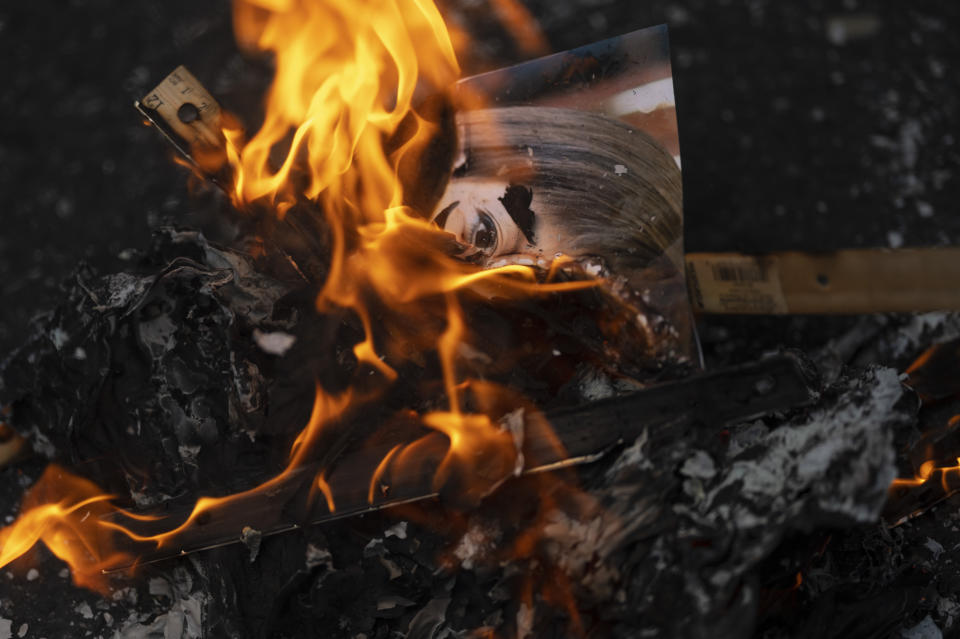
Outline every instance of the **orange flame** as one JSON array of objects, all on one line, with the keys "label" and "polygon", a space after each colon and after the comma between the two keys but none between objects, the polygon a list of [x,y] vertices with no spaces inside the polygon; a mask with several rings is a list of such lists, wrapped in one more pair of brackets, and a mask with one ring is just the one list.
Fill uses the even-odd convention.
[{"label": "orange flame", "polygon": [[58,557],[73,567],[73,579],[76,584],[102,591],[106,585],[100,570],[118,565],[131,558],[113,552],[112,533],[107,527],[100,525],[100,517],[114,509],[109,502],[113,497],[102,493],[92,482],[73,475],[55,465],[50,465],[27,493],[22,504],[22,515],[11,525],[0,530],[0,566],[4,566],[23,555],[41,540]]},{"label": "orange flame", "polygon": [[546,55],[551,51],[546,37],[528,9],[517,0],[490,0],[495,13],[514,40],[522,53],[530,57]]},{"label": "orange flame", "polygon": [[[96,585],[92,575],[124,559],[109,549],[114,534],[161,547],[174,545],[183,532],[252,495],[272,493],[317,456],[322,433],[351,406],[377,398],[370,386],[385,388],[397,379],[398,365],[425,352],[435,352],[441,366],[447,409],[430,411],[419,419],[435,432],[412,443],[392,447],[370,478],[368,501],[374,504],[383,475],[416,464],[422,450],[442,444],[447,452],[436,469],[434,490],[456,488],[474,502],[524,467],[520,439],[483,412],[469,412],[462,397],[467,388],[497,396],[497,387],[461,375],[458,364],[468,333],[459,298],[465,292],[489,299],[541,295],[593,286],[596,282],[556,282],[556,263],[546,275],[520,264],[485,271],[452,256],[450,238],[409,205],[417,186],[402,178],[402,164],[441,132],[437,123],[422,116],[417,107],[433,94],[448,99],[460,72],[449,36],[433,0],[235,0],[234,26],[240,45],[273,54],[277,66],[262,125],[249,140],[237,125],[225,123],[226,156],[233,174],[232,197],[240,210],[268,209],[283,219],[294,206],[307,205],[323,215],[332,238],[329,272],[315,303],[319,312],[346,308],[358,317],[365,336],[352,349],[359,363],[378,376],[335,396],[317,387],[311,420],[292,444],[286,469],[262,485],[232,496],[200,498],[186,520],[158,534],[138,534],[108,514],[139,518],[118,508],[92,484],[52,467],[28,495],[20,519],[0,532],[0,566],[8,564],[41,540],[71,566],[78,584]],[[535,47],[547,46],[528,25],[533,23],[514,0],[498,0],[496,7],[513,30]],[[312,479],[310,497],[334,511],[336,497],[322,468]],[[579,625],[568,584],[559,576],[543,597],[567,608]],[[513,552],[532,557],[544,526],[542,516],[536,530],[521,536]]]},{"label": "orange flame", "polygon": [[[384,143],[412,113],[418,83],[443,92],[458,78],[459,70],[451,43],[438,10],[430,0],[237,0],[234,5],[234,25],[238,42],[275,55],[277,73],[267,98],[265,121],[259,131],[246,143],[239,130],[226,130],[228,157],[236,176],[235,199],[245,203],[267,198],[282,215],[301,196],[324,203],[328,215],[342,216],[333,227],[382,220],[383,211],[402,202],[395,161],[384,153]],[[288,141],[289,150],[276,169],[273,160],[277,145]],[[297,175],[299,161],[304,159],[309,169]]]},{"label": "orange flame", "polygon": [[[933,481],[938,481],[945,495],[960,489],[960,457],[957,457],[957,466],[941,466],[935,461],[938,457],[936,447],[928,441],[924,444],[925,437],[915,446],[916,452],[927,458],[916,470],[914,478],[895,478],[889,487],[890,491],[921,486]],[[921,378],[928,373],[928,369],[932,367],[936,370],[935,359],[938,355],[942,356],[944,352],[944,344],[929,347],[908,366],[904,374],[908,377],[907,385],[913,384],[909,378],[917,376]],[[947,421],[946,428],[950,430],[955,429],[960,423],[960,415],[955,415]],[[924,397],[921,391],[920,396]]]},{"label": "orange flame", "polygon": [[902,487],[913,487],[925,484],[929,481],[938,480],[944,492],[949,493],[960,488],[960,457],[957,457],[957,465],[951,466],[938,467],[933,460],[927,460],[918,468],[914,478],[900,478],[894,479],[890,486],[890,490]]}]

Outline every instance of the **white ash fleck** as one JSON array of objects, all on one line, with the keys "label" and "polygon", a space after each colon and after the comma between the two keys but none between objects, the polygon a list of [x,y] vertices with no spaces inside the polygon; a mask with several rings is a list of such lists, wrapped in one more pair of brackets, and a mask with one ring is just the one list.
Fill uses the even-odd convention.
[{"label": "white ash fleck", "polygon": [[924,201],[917,200],[916,204],[917,212],[920,217],[925,218],[932,218],[934,215],[934,209],[932,205]]},{"label": "white ash fleck", "polygon": [[69,578],[70,574],[69,569],[67,568],[62,568],[58,573],[58,577],[62,578],[60,579],[65,579]]},{"label": "white ash fleck", "polygon": [[51,330],[50,335],[51,340],[58,351],[63,348],[69,340],[69,336],[61,327],[56,327]]},{"label": "white ash fleck", "polygon": [[[182,639],[201,639],[203,635],[203,609],[207,602],[207,595],[201,591],[193,592],[194,580],[188,569],[183,566],[178,566],[160,580],[166,581],[170,597],[169,608],[161,614],[152,613],[139,615],[134,611],[114,634],[115,639],[154,639],[158,637]],[[136,605],[136,590],[128,588],[114,593],[114,599],[119,600],[116,595],[128,590],[133,590],[134,595],[124,594],[129,603]],[[159,592],[165,590],[158,584],[150,583],[151,591]]]},{"label": "white ash fleck", "polygon": [[583,262],[583,268],[586,273],[593,277],[598,277],[602,275],[605,270],[602,264],[595,262]]},{"label": "white ash fleck", "polygon": [[164,493],[148,493],[138,489],[140,487],[130,487],[130,493],[131,497],[139,509],[147,509],[156,506],[172,499],[173,497]]},{"label": "white ash fleck", "polygon": [[23,623],[19,628],[17,635],[18,637],[22,638],[26,636],[29,629],[29,624],[27,623]]},{"label": "white ash fleck", "polygon": [[826,36],[830,43],[836,46],[845,45],[848,41],[868,37],[877,31],[881,25],[879,19],[869,14],[864,15],[852,14],[854,15],[832,16],[826,21]]},{"label": "white ash fleck", "polygon": [[477,364],[490,364],[494,361],[488,354],[465,342],[460,342],[457,346],[457,354],[459,358]]},{"label": "white ash fleck", "polygon": [[[637,322],[644,331],[649,331],[650,329],[649,322],[645,313],[638,313],[636,317]],[[645,291],[643,295],[643,299],[649,303],[649,291]]]},{"label": "white ash fleck", "polygon": [[160,637],[172,639],[202,639],[203,635],[202,623],[203,619],[202,612],[207,597],[199,593],[178,598],[167,612],[157,615],[151,622],[144,622],[142,618],[135,613],[131,614],[114,636],[118,639],[156,639]]},{"label": "white ash fleck", "polygon": [[181,458],[185,464],[198,468],[199,467],[198,458],[201,449],[201,445],[190,446],[182,444],[178,446],[178,451]]},{"label": "white ash fleck", "polygon": [[404,597],[397,595],[386,595],[380,597],[377,602],[376,607],[378,611],[395,609],[397,606],[403,607],[410,607],[416,603]]},{"label": "white ash fleck", "polygon": [[887,232],[887,241],[889,246],[894,249],[901,248],[904,244],[904,238],[902,233],[896,230],[892,230]]},{"label": "white ash fleck", "polygon": [[648,443],[649,435],[648,430],[645,428],[642,432],[630,446],[625,448],[608,470],[606,474],[608,478],[613,478],[628,468],[642,470],[650,470],[655,467],[644,449]]},{"label": "white ash fleck", "polygon": [[937,560],[944,551],[944,547],[940,543],[933,539],[928,536],[924,543],[925,547],[930,550],[933,555],[933,559]]},{"label": "white ash fleck", "polygon": [[89,603],[85,602],[80,602],[74,609],[79,615],[85,619],[92,619],[94,615],[93,611]]},{"label": "white ash fleck", "polygon": [[169,582],[165,579],[156,577],[150,579],[148,583],[148,590],[149,594],[155,597],[165,597],[171,600],[173,597]]},{"label": "white ash fleck", "polygon": [[681,474],[689,477],[701,479],[709,479],[713,477],[718,473],[714,461],[709,454],[701,450],[696,450],[691,457],[686,459],[680,470]]},{"label": "white ash fleck", "polygon": [[313,569],[320,566],[324,566],[329,570],[333,570],[333,560],[332,555],[328,549],[319,547],[313,544],[308,544],[306,549],[305,558],[305,564],[308,569]]},{"label": "white ash fleck", "polygon": [[109,291],[109,296],[107,300],[92,299],[97,306],[96,310],[108,310],[128,307],[135,303],[136,299],[143,296],[147,292],[154,279],[138,277],[127,273],[105,275],[106,283],[103,289]]},{"label": "white ash fleck", "polygon": [[925,140],[923,134],[921,124],[915,120],[908,120],[902,124],[900,132],[900,146],[903,165],[908,168],[914,168],[917,162],[919,148]]},{"label": "white ash fleck", "polygon": [[389,580],[393,580],[403,575],[402,569],[393,561],[382,556],[377,558],[387,571]]},{"label": "white ash fleck", "polygon": [[261,531],[255,529],[249,526],[244,526],[241,531],[240,540],[248,549],[249,553],[249,558],[250,564],[254,562],[258,556],[263,536]]},{"label": "white ash fleck", "polygon": [[80,360],[81,361],[86,360],[87,356],[86,350],[79,346],[74,349],[73,355],[74,359]]},{"label": "white ash fleck", "polygon": [[933,312],[913,316],[906,325],[899,328],[889,341],[891,345],[892,355],[897,358],[918,355],[920,350],[935,344],[942,343],[960,337],[960,313],[954,312]]},{"label": "white ash fleck", "polygon": [[152,319],[141,322],[137,327],[137,332],[141,340],[155,358],[159,358],[165,353],[173,351],[177,343],[175,337],[179,327],[170,316],[164,314]]},{"label": "white ash fleck", "polygon": [[384,532],[384,537],[395,537],[399,539],[406,539],[407,537],[408,522],[404,521],[401,521],[388,528]]},{"label": "white ash fleck", "polygon": [[731,434],[726,453],[728,458],[734,458],[750,447],[755,445],[761,441],[769,432],[769,428],[761,420],[756,421],[741,425],[731,429]]},{"label": "white ash fleck", "polygon": [[616,392],[613,385],[608,377],[598,370],[590,370],[585,372],[581,377],[578,384],[578,388],[582,397],[588,401],[595,401],[614,396]]},{"label": "white ash fleck", "polygon": [[27,573],[26,578],[29,581],[33,581],[39,578],[40,574],[38,570],[32,567]]},{"label": "white ash fleck", "polygon": [[668,5],[665,9],[665,13],[669,24],[672,26],[680,26],[690,22],[691,16],[689,11],[682,6],[674,5]]},{"label": "white ash fleck", "polygon": [[614,171],[615,175],[619,176],[627,174],[628,170],[626,166],[621,164],[616,164],[614,167]]},{"label": "white ash fleck", "polygon": [[518,476],[523,472],[524,464],[524,457],[522,452],[525,430],[524,410],[522,407],[512,411],[501,418],[500,423],[501,429],[510,433],[515,447],[516,455],[514,464],[513,475]]},{"label": "white ash fleck", "polygon": [[960,602],[951,597],[941,597],[937,603],[937,612],[939,616],[943,621],[943,630],[950,630],[960,617]]},{"label": "white ash fleck", "polygon": [[942,639],[943,635],[939,627],[935,624],[929,614],[924,619],[914,626],[901,630],[901,637],[904,639]]},{"label": "white ash fleck", "polygon": [[484,558],[489,556],[493,549],[493,545],[499,537],[499,531],[490,523],[484,524],[473,524],[461,538],[453,552],[454,556],[460,561],[462,567],[469,570],[474,568],[475,560]]},{"label": "white ash fleck", "polygon": [[516,619],[517,635],[518,639],[525,639],[533,634],[534,612],[532,608],[525,603],[522,603],[519,608],[516,614]]},{"label": "white ash fleck", "polygon": [[683,481],[682,486],[684,493],[690,497],[695,502],[700,502],[704,500],[706,496],[706,491],[702,480],[695,478],[688,478]]},{"label": "white ash fleck", "polygon": [[280,356],[284,355],[296,342],[296,337],[288,333],[280,331],[268,332],[264,332],[254,328],[253,336],[256,343],[261,350],[269,354]]},{"label": "white ash fleck", "polygon": [[[242,358],[238,363],[236,355],[231,352],[230,359],[234,375],[236,395],[244,412],[251,413],[256,412],[262,405],[261,395],[262,395],[261,387],[264,381],[258,366],[252,362]],[[255,441],[256,432],[248,430],[247,433],[251,441]]]},{"label": "white ash fleck", "polygon": [[132,587],[126,587],[114,591],[111,596],[112,600],[116,602],[125,602],[134,605],[138,602],[138,594],[136,589]]}]

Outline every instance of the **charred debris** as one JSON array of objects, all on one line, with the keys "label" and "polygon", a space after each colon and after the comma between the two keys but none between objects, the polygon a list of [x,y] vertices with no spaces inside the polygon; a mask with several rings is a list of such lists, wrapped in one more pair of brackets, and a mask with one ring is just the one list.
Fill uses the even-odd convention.
[{"label": "charred debris", "polygon": [[[616,313],[618,306],[598,292],[581,292],[552,308],[535,308],[540,302],[474,314],[507,344],[522,344],[546,335],[560,345],[545,362],[536,347],[516,356],[508,381],[561,424],[560,437],[575,453],[604,453],[582,467],[514,478],[476,504],[465,505],[448,496],[274,535],[236,513],[236,543],[143,567],[134,579],[117,576],[112,599],[72,588],[62,565],[42,549],[32,554],[26,579],[4,576],[0,626],[45,635],[144,637],[377,637],[571,636],[718,637],[779,636],[868,637],[955,629],[960,603],[956,598],[958,517],[949,470],[937,470],[939,481],[889,487],[896,477],[915,478],[931,458],[939,469],[956,465],[956,342],[960,319],[950,314],[863,320],[817,352],[776,357],[708,374],[671,369],[670,381],[643,391],[630,381],[631,336],[603,335],[596,315]],[[283,453],[308,416],[314,377],[330,385],[357,364],[348,355],[359,330],[352,317],[323,318],[311,312],[310,278],[284,254],[267,251],[260,256],[215,246],[194,230],[164,229],[128,272],[101,275],[81,267],[65,285],[63,304],[37,322],[33,336],[3,362],[2,394],[7,424],[28,439],[33,455],[22,453],[4,468],[3,514],[14,515],[19,497],[50,458],[76,469],[138,508],[175,508],[203,494],[227,494],[250,486],[281,466]],[[430,404],[431,361],[404,372],[407,381],[384,402],[384,411]],[[933,342],[942,344],[903,377],[908,364]],[[532,544],[521,544],[532,526],[539,531]]]}]

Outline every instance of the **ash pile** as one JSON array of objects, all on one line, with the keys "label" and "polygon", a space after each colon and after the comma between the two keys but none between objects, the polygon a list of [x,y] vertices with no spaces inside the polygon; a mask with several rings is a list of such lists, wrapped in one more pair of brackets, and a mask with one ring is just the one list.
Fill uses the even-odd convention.
[{"label": "ash pile", "polygon": [[[115,575],[107,595],[76,589],[64,565],[41,546],[7,568],[0,602],[0,636],[199,637],[564,637],[935,636],[956,627],[960,604],[955,595],[958,509],[950,485],[957,393],[951,382],[960,318],[949,314],[863,320],[816,352],[781,356],[704,373],[679,368],[651,370],[649,353],[637,356],[635,334],[616,340],[583,318],[611,306],[598,292],[578,293],[553,307],[542,300],[492,312],[478,301],[474,316],[507,343],[523,343],[549,333],[558,350],[529,349],[498,374],[561,425],[557,433],[569,452],[596,453],[587,465],[515,477],[470,501],[451,488],[432,499],[371,513],[270,535],[252,513],[234,512],[237,543],[141,566],[133,577]],[[32,452],[14,452],[2,471],[2,511],[10,524],[23,494],[51,459],[95,481],[130,508],[153,509],[247,489],[280,470],[291,441],[309,418],[315,380],[331,386],[357,363],[348,354],[361,333],[355,318],[316,315],[310,278],[269,253],[258,262],[246,254],[213,245],[195,231],[166,229],[126,273],[100,275],[82,267],[66,285],[64,303],[37,322],[33,337],[5,360],[2,373],[5,423],[28,440]],[[367,428],[390,411],[428,405],[432,364],[428,361],[403,372],[407,381],[382,401],[383,413],[366,417]],[[944,345],[905,377],[899,373],[931,343]],[[897,477],[931,476],[930,460],[936,461],[938,481],[890,486]],[[630,375],[674,379],[639,390]],[[787,360],[798,376],[786,382],[775,367]],[[505,420],[529,421],[522,411],[504,411]],[[743,353],[725,351],[731,364]]]}]

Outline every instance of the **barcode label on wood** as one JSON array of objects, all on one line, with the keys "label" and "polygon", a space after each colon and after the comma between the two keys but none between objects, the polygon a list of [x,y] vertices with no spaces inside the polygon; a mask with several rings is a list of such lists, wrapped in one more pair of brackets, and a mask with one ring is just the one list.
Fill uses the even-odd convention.
[{"label": "barcode label on wood", "polygon": [[686,256],[687,277],[692,305],[696,311],[712,313],[749,314],[778,314],[788,312],[781,286],[777,261],[761,257],[732,254],[694,254]]},{"label": "barcode label on wood", "polygon": [[728,282],[757,282],[765,280],[764,271],[756,264],[727,263],[710,264],[714,280]]}]

